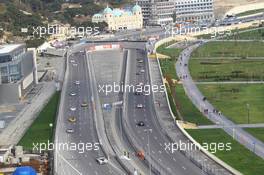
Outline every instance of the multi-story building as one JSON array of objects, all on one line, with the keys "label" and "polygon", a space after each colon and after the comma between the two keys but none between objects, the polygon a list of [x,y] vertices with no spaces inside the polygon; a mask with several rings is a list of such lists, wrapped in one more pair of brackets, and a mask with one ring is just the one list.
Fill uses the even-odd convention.
[{"label": "multi-story building", "polygon": [[136,0],[137,4],[142,7],[142,11],[144,23],[146,25],[165,25],[174,21],[172,17],[174,12],[175,6],[173,1],[167,0]]},{"label": "multi-story building", "polygon": [[108,29],[110,30],[114,30],[133,29],[141,29],[143,26],[143,19],[141,7],[138,5],[136,5],[131,8],[127,9],[123,9],[115,8],[117,9],[112,9],[108,7],[104,9],[102,13],[98,13],[93,15],[92,20],[92,22],[98,23],[99,22],[106,22],[108,25]]},{"label": "multi-story building", "polygon": [[213,4],[213,0],[172,0],[175,4],[175,8],[176,22],[184,22],[188,21],[193,22],[202,22],[200,23],[208,22],[212,21],[214,17]]},{"label": "multi-story building", "polygon": [[26,51],[27,50],[24,44],[9,44],[7,45],[0,45],[0,103],[15,103],[19,101],[23,95],[33,82],[37,83],[37,76],[36,59],[36,55],[35,50]]}]

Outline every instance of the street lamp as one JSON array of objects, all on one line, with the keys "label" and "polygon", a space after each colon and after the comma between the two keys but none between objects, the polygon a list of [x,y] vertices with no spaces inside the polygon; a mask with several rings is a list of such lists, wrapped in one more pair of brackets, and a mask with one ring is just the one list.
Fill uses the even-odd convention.
[{"label": "street lamp", "polygon": [[149,161],[149,175],[151,175],[151,162],[150,149],[149,137],[149,133],[152,133],[152,129],[145,129],[144,132],[147,132],[148,142],[148,147]]},{"label": "street lamp", "polygon": [[53,123],[49,123],[49,125],[51,132],[50,130],[51,134],[51,140],[53,136]]},{"label": "street lamp", "polygon": [[247,105],[247,112],[248,124],[250,123],[249,119],[250,111],[250,105],[247,103],[246,107]]}]

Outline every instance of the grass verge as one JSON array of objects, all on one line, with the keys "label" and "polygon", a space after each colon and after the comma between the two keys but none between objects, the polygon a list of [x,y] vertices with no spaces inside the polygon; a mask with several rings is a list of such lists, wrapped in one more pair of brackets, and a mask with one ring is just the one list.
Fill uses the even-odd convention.
[{"label": "grass verge", "polygon": [[260,141],[264,142],[264,128],[246,128],[244,129],[255,137],[259,139]]},{"label": "grass verge", "polygon": [[260,9],[254,10],[250,10],[245,12],[239,13],[235,16],[239,17],[244,16],[251,15],[259,13],[263,13],[264,12],[264,8]]},{"label": "grass verge", "polygon": [[[33,123],[27,131],[19,142],[18,145],[19,145],[23,146],[25,150],[32,150],[33,148],[33,143],[47,143],[48,140],[52,141],[53,139],[53,133],[55,130],[55,124],[57,111],[57,107],[59,102],[60,96],[60,92],[56,92],[49,101],[39,114],[35,121]],[[54,126],[52,127],[48,126],[51,122]]]},{"label": "grass verge", "polygon": [[[179,112],[185,121],[201,125],[211,124],[211,121],[204,117],[200,112],[192,103],[188,97],[186,96],[183,88],[182,85],[177,84],[175,87],[173,86],[169,87],[168,85],[167,88],[168,96],[171,108],[175,116],[177,116],[177,109],[176,104],[177,104]],[[176,58],[174,59],[161,59],[160,62],[161,69],[165,77],[168,76],[172,78],[173,79],[178,79],[177,75],[176,74],[175,63],[182,49],[176,48],[165,48],[169,45],[168,44],[164,44],[157,49],[157,52],[166,55],[170,56],[172,58]],[[176,92],[176,97],[174,100],[172,95],[171,88],[174,88],[175,88]],[[172,44],[174,43],[169,43]]]},{"label": "grass verge", "polygon": [[194,123],[198,125],[208,125],[213,123],[210,120],[203,116],[203,115],[194,105],[187,96],[184,91],[184,89],[182,85],[178,84],[177,86],[176,84],[176,102],[179,107],[179,110],[184,120],[189,122]]},{"label": "grass verge", "polygon": [[[227,134],[222,130],[220,129],[204,129],[202,130],[187,130],[187,131],[195,140],[201,144],[204,143],[210,144],[214,145],[214,143],[223,143],[226,145],[227,143],[231,143],[231,148],[233,148],[229,151],[216,151],[215,155],[222,160],[231,166],[245,175],[258,175],[263,174],[264,170],[264,160],[257,156],[242,145],[234,140]],[[215,148],[214,146],[210,151],[212,152]]]}]

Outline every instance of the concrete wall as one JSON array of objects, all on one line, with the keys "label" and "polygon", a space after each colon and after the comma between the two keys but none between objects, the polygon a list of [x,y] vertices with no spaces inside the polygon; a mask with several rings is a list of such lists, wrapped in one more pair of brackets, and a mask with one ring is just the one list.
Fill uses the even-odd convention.
[{"label": "concrete wall", "polygon": [[24,90],[31,85],[34,81],[33,73],[35,69],[33,53],[34,52],[30,51],[24,54],[21,62],[22,76],[22,80],[16,83],[0,84],[0,104],[4,104],[19,103],[20,98],[22,95],[22,91]]},{"label": "concrete wall", "polygon": [[34,78],[33,77],[33,72],[31,72],[28,76],[24,77],[24,80],[22,82],[22,90],[25,90],[29,85],[33,83]]},{"label": "concrete wall", "polygon": [[33,58],[33,53],[31,52],[27,52],[23,57],[23,59],[21,63],[21,66],[23,77],[26,76],[27,76],[32,72],[33,72],[34,67]]},{"label": "concrete wall", "polygon": [[1,84],[0,87],[0,104],[17,103],[19,102],[19,98],[20,94],[19,95],[20,89],[20,84],[16,83],[17,84]]}]

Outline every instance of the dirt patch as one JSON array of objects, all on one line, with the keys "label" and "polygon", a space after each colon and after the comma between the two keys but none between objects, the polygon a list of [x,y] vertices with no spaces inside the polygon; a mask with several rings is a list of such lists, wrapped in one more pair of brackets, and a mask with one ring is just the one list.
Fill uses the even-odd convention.
[{"label": "dirt patch", "polygon": [[243,5],[254,3],[264,2],[264,0],[215,0],[214,2],[215,14],[216,18],[222,17],[226,12],[234,7],[238,6]]}]

